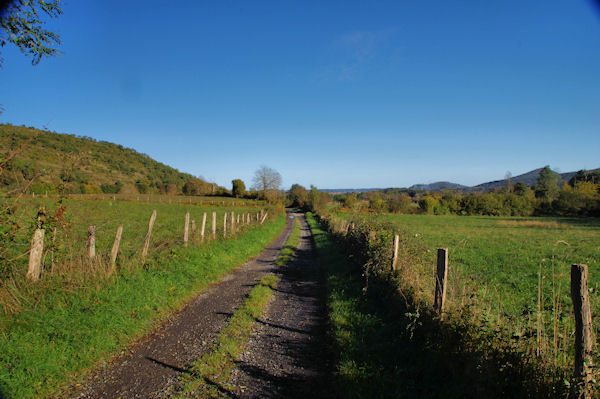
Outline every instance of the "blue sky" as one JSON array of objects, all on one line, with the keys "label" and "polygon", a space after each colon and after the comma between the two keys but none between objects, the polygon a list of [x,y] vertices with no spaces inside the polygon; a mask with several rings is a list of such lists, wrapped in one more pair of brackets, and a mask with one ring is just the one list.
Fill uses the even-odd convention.
[{"label": "blue sky", "polygon": [[2,49],[4,64],[0,72],[0,103],[4,108],[0,121],[92,137],[131,147],[180,170],[229,186],[232,179],[241,178],[249,185],[255,170],[262,164],[280,171],[286,188],[295,183],[326,188],[367,187],[398,187],[444,180],[470,185],[503,178],[507,170],[516,175],[547,164],[563,172],[600,166],[600,14],[591,1],[393,1],[298,2],[276,1],[162,1],[64,0],[64,15],[47,25],[61,34],[63,54],[34,66],[11,45]]}]

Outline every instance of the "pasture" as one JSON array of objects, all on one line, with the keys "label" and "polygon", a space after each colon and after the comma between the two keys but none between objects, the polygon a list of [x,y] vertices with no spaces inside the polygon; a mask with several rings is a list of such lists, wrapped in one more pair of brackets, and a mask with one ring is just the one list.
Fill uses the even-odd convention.
[{"label": "pasture", "polygon": [[[403,270],[400,258],[400,273],[409,272],[412,282],[426,301],[433,301],[434,275],[437,248],[449,248],[449,282],[447,298],[449,312],[469,309],[477,323],[492,330],[496,330],[523,343],[530,354],[542,357],[558,368],[571,368],[574,324],[570,294],[570,268],[572,264],[587,264],[589,268],[589,281],[592,315],[596,320],[600,307],[598,292],[600,281],[600,220],[589,218],[534,218],[376,214],[369,214],[368,219],[388,223],[388,228],[400,232],[423,248],[420,265],[410,265],[411,270]],[[352,213],[338,212],[338,216],[347,220],[352,218]],[[597,332],[600,321],[595,322]]]}]

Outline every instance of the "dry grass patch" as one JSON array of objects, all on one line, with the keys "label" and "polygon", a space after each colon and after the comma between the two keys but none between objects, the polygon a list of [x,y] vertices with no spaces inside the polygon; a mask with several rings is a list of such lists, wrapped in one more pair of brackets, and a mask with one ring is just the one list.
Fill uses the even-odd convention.
[{"label": "dry grass patch", "polygon": [[545,228],[559,228],[563,227],[563,224],[556,221],[531,220],[530,220],[501,220],[496,223],[501,226],[516,227],[524,227]]}]

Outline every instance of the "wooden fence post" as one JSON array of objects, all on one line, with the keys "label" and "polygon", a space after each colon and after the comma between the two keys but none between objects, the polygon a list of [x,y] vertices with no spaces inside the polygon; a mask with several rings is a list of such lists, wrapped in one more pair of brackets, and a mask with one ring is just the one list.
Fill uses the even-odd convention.
[{"label": "wooden fence post", "polygon": [[250,218],[251,220],[250,213],[247,213],[247,217],[246,224],[248,224],[249,226],[250,222]]},{"label": "wooden fence post", "polygon": [[123,225],[119,225],[117,229],[116,235],[115,238],[111,251],[111,273],[113,269],[114,270],[116,264],[116,260],[119,248],[123,230]]},{"label": "wooden fence post", "polygon": [[93,259],[95,256],[95,226],[89,226],[88,229],[88,244],[87,242],[88,255],[89,259]]},{"label": "wooden fence post", "polygon": [[32,238],[30,251],[29,258],[29,264],[28,271],[26,276],[33,281],[39,280],[41,273],[41,260],[43,251],[44,229],[36,229]]},{"label": "wooden fence post", "polygon": [[266,219],[268,215],[268,212],[265,212],[264,217],[263,215],[261,222],[259,223],[263,224]]},{"label": "wooden fence post", "polygon": [[588,266],[581,264],[573,264],[571,267],[571,296],[573,304],[575,323],[575,351],[574,374],[575,379],[583,382],[585,386],[584,391],[584,398],[590,398],[587,387],[593,377],[589,371],[592,365],[592,360],[591,355],[593,348],[592,320],[590,306],[588,284]]},{"label": "wooden fence post", "polygon": [[188,245],[188,233],[189,227],[190,215],[188,211],[185,216],[184,231],[184,246],[187,247]]},{"label": "wooden fence post", "polygon": [[142,252],[142,262],[144,261],[148,253],[150,243],[150,239],[153,226],[154,223],[156,218],[156,210],[153,210],[152,214],[149,221],[147,234],[146,235]]},{"label": "wooden fence post", "polygon": [[227,225],[227,212],[224,212],[224,217],[223,232],[223,236],[226,237]]},{"label": "wooden fence post", "polygon": [[201,241],[205,240],[204,239],[205,228],[206,222],[207,213],[205,212],[204,211],[201,227]]},{"label": "wooden fence post", "polygon": [[440,316],[442,315],[446,297],[446,293],[448,270],[448,248],[440,248],[437,252],[436,286],[435,290],[434,309]]},{"label": "wooden fence post", "polygon": [[235,222],[234,213],[232,210],[231,215],[231,234],[234,234],[235,228]]},{"label": "wooden fence post", "polygon": [[238,214],[237,217],[237,223],[239,226],[240,222],[240,214]]},{"label": "wooden fence post", "polygon": [[393,254],[391,266],[392,271],[395,271],[397,266],[398,257],[399,245],[399,235],[394,235],[393,248]]},{"label": "wooden fence post", "polygon": [[214,240],[216,237],[216,212],[212,212],[212,234]]},{"label": "wooden fence post", "polygon": [[51,271],[55,270],[54,269],[55,264],[54,259],[54,251],[56,244],[55,246],[57,232],[57,228],[55,227],[53,230],[52,241],[52,245],[50,253],[51,259]]}]

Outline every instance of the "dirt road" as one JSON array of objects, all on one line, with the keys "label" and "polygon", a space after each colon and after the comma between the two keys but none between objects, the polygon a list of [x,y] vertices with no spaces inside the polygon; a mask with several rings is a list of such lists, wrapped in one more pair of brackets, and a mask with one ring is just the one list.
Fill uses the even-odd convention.
[{"label": "dirt road", "polygon": [[259,326],[241,357],[231,382],[238,388],[231,396],[243,398],[332,398],[336,397],[331,387],[331,370],[332,356],[325,328],[326,324],[325,293],[320,271],[314,256],[312,235],[303,214],[295,214],[301,225],[301,237],[295,259],[287,266],[276,270],[280,277],[273,300],[264,316],[258,321]]},{"label": "dirt road", "polygon": [[167,322],[102,369],[95,372],[85,386],[73,398],[160,398],[194,360],[211,348],[211,343],[254,285],[269,271],[281,276],[275,294],[245,350],[231,378],[231,384],[236,387],[235,392],[224,392],[224,396],[237,397],[334,398],[330,383],[331,351],[326,336],[324,287],[318,265],[314,259],[312,236],[302,213],[296,213],[296,219],[301,223],[301,238],[295,258],[286,267],[278,267],[273,263],[289,236],[292,226],[290,217],[283,233],[255,259],[242,266],[202,293]]},{"label": "dirt road", "polygon": [[256,258],[245,264],[223,278],[221,282],[210,287],[155,331],[130,348],[122,355],[101,369],[93,373],[89,382],[73,397],[80,398],[144,398],[161,397],[161,393],[182,373],[191,362],[201,356],[210,346],[211,341],[226,323],[227,319],[241,303],[253,286],[257,284],[264,275],[275,267],[273,263],[287,240],[293,225],[289,218],[285,229],[275,241],[271,244]]}]

